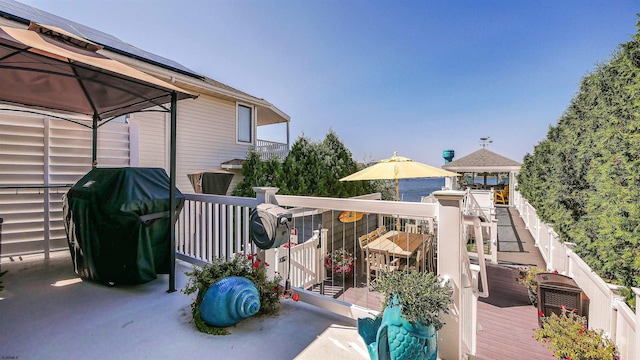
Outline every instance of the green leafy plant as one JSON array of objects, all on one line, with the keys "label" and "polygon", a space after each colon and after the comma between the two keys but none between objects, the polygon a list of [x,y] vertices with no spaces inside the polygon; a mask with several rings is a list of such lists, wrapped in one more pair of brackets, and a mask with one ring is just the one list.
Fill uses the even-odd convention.
[{"label": "green leafy plant", "polygon": [[608,58],[586,74],[581,82],[579,90],[555,125],[550,126],[546,137],[535,146],[533,153],[525,156],[518,177],[519,188],[523,197],[533,206],[542,221],[552,224],[561,241],[576,243],[574,250],[604,281],[629,287],[640,287],[640,250],[638,233],[640,228],[640,204],[637,200],[640,195],[640,182],[638,178],[640,151],[638,112],[640,108],[640,62],[637,57],[640,44],[640,22],[637,22],[638,29],[629,41],[621,44]]},{"label": "green leafy plant", "polygon": [[588,329],[586,318],[577,314],[563,306],[560,316],[554,313],[551,316],[543,317],[541,328],[536,330],[535,335],[536,340],[543,343],[549,343],[548,349],[553,352],[554,357],[559,359],[576,360],[610,360],[619,359],[617,348],[611,340],[603,336],[603,330]]},{"label": "green leafy plant", "polygon": [[451,303],[452,288],[448,285],[443,285],[441,279],[434,273],[411,270],[412,271],[404,271],[382,272],[381,275],[372,282],[373,289],[385,294],[384,306],[393,306],[393,299],[396,294],[401,308],[402,316],[408,321],[412,323],[420,323],[427,326],[433,325],[437,331],[445,325],[440,316],[440,312],[448,313]]},{"label": "green leafy plant", "polygon": [[283,290],[280,284],[281,279],[278,275],[272,279],[267,278],[266,267],[270,265],[261,260],[255,255],[237,255],[230,260],[215,258],[212,262],[201,267],[194,266],[193,271],[188,273],[189,279],[182,292],[187,295],[196,293],[196,297],[191,305],[194,322],[199,331],[215,335],[226,335],[230,333],[224,328],[213,327],[205,323],[200,316],[200,305],[205,294],[211,285],[223,278],[230,276],[238,276],[247,278],[254,283],[260,294],[261,307],[257,315],[274,315],[278,313],[281,297]]},{"label": "green leafy plant", "polygon": [[525,267],[519,268],[519,275],[521,276],[516,277],[516,281],[520,284],[525,286],[528,290],[533,292],[537,294],[537,290],[538,286],[536,279],[536,275],[546,271],[535,266],[530,267]]},{"label": "green leafy plant", "polygon": [[304,136],[300,136],[292,145],[284,162],[274,157],[264,162],[255,150],[250,150],[245,159],[242,169],[243,180],[239,182],[231,194],[235,196],[256,197],[252,187],[261,186],[271,186],[280,188],[279,194],[346,198],[359,195],[380,192],[384,199],[393,199],[393,188],[389,181],[367,181],[341,182],[339,179],[363,169],[365,164],[359,164],[354,160],[351,152],[347,149],[334,131],[330,130],[322,142],[314,141]]},{"label": "green leafy plant", "polygon": [[353,269],[354,259],[353,254],[344,249],[336,249],[325,256],[324,261],[324,267],[329,270],[330,270],[332,274],[351,274]]}]

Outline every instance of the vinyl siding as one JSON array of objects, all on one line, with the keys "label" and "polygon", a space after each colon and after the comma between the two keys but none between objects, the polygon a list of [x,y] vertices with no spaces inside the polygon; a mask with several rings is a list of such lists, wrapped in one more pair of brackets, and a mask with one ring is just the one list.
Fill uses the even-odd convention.
[{"label": "vinyl siding", "polygon": [[166,113],[150,112],[139,112],[131,115],[130,122],[138,124],[139,130],[139,148],[140,152],[139,167],[155,167],[164,168],[168,173],[167,160],[168,149],[166,150],[165,145],[167,134],[165,131],[165,126],[167,115]]},{"label": "vinyl siding", "polygon": [[[186,174],[209,169],[221,169],[221,163],[236,158],[244,159],[251,145],[236,144],[236,102],[202,95],[196,99],[178,101],[177,112],[177,154],[176,183],[181,192],[194,193],[194,190]],[[138,113],[133,115],[131,121],[139,124],[140,130],[140,167],[160,167],[165,168],[165,158],[168,154],[168,145],[165,133],[166,127],[170,125],[164,119],[164,114],[156,113]],[[235,176],[234,183],[238,182]]]}]

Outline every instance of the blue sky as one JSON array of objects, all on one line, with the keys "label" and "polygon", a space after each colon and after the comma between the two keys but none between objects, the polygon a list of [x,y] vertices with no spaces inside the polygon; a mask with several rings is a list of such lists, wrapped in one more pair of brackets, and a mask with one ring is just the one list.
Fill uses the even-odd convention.
[{"label": "blue sky", "polygon": [[[458,158],[479,149],[479,137],[490,136],[493,142],[488,149],[518,161],[545,137],[549,126],[556,123],[578,90],[581,78],[610,57],[620,43],[628,41],[635,32],[640,3],[636,1],[591,1],[587,0],[539,1],[420,1],[300,0],[296,1],[236,0],[200,0],[180,1],[158,0],[22,0],[21,2],[108,33],[140,48],[174,60],[195,71],[261,98],[265,98],[290,116],[292,142],[301,135],[321,141],[330,129],[336,132],[358,162],[390,157],[393,152],[434,165],[442,165],[442,149],[453,148]],[[284,141],[284,129],[261,132],[261,137]]]}]

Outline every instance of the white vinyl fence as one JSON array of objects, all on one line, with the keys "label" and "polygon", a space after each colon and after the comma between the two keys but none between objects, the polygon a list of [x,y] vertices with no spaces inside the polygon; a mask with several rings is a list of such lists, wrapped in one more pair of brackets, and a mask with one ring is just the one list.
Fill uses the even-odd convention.
[{"label": "white vinyl fence", "polygon": [[561,242],[558,235],[551,225],[543,223],[538,217],[535,210],[519,192],[514,191],[514,205],[518,210],[525,224],[535,240],[536,244],[547,264],[547,271],[555,270],[573,278],[579,286],[589,298],[589,327],[604,330],[609,337],[615,342],[620,352],[620,359],[640,359],[640,331],[636,328],[640,322],[640,297],[636,288],[636,296],[637,304],[635,313],[628,307],[621,296],[614,292],[615,287],[606,283],[577,255],[572,251],[574,244]]},{"label": "white vinyl fence", "polygon": [[[454,289],[452,297],[457,316],[445,315],[447,325],[439,332],[442,343],[440,353],[443,358],[463,358],[462,349],[474,353],[476,338],[476,307],[478,294],[477,287],[478,269],[471,269],[462,234],[461,212],[463,192],[443,193],[436,203],[429,204],[357,199],[342,199],[276,195],[273,189],[264,187],[264,193],[258,195],[256,199],[196,194],[185,194],[186,203],[178,219],[176,234],[177,257],[190,262],[205,263],[216,257],[228,258],[236,253],[255,253],[255,249],[249,240],[248,229],[250,210],[262,202],[269,202],[290,210],[294,215],[294,227],[298,230],[299,244],[267,250],[260,255],[270,264],[278,264],[269,267],[291,282],[301,300],[345,316],[356,318],[371,315],[371,311],[366,308],[319,294],[308,288],[313,285],[322,284],[326,271],[322,265],[324,256],[331,247],[353,249],[353,254],[358,254],[357,245],[353,242],[361,232],[372,230],[366,222],[358,229],[353,222],[349,230],[333,216],[345,211],[352,211],[368,214],[375,220],[391,216],[397,219],[389,224],[401,224],[408,220],[420,219],[422,223],[427,223],[438,214],[438,259],[451,259],[438,262],[438,274],[447,279]],[[368,288],[362,293],[369,299]]]},{"label": "white vinyl fence", "polygon": [[[0,253],[1,257],[15,257],[30,254],[43,254],[47,259],[51,251],[68,249],[62,214],[62,197],[70,187],[92,168],[92,132],[89,128],[67,121],[41,115],[0,111],[0,218],[4,219],[1,232]],[[114,167],[133,166],[138,160],[130,157],[131,153],[136,151],[136,139],[130,139],[135,132],[129,124],[112,122],[105,125],[98,134],[98,162],[101,167]]]}]

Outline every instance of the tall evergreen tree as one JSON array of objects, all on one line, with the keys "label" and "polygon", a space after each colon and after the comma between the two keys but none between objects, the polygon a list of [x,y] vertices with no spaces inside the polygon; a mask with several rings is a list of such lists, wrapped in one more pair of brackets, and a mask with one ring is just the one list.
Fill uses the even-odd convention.
[{"label": "tall evergreen tree", "polygon": [[640,21],[638,31],[629,42],[622,44],[608,62],[599,65],[583,79],[578,92],[556,126],[550,128],[546,139],[537,144],[533,153],[526,156],[518,179],[520,191],[538,211],[541,219],[552,224],[563,240],[577,243],[575,251],[603,278],[628,286],[640,286],[640,180]]},{"label": "tall evergreen tree", "polygon": [[235,188],[231,195],[238,196],[255,197],[254,186],[271,186],[280,188],[279,194],[332,197],[349,197],[376,192],[387,194],[391,193],[382,182],[340,182],[339,179],[360,170],[359,165],[353,160],[351,152],[344,145],[333,131],[329,132],[321,143],[314,142],[304,136],[299,137],[293,144],[287,158],[282,162],[274,157],[266,162],[260,160],[260,156],[252,149],[248,154],[243,166],[242,173],[244,178]]}]

